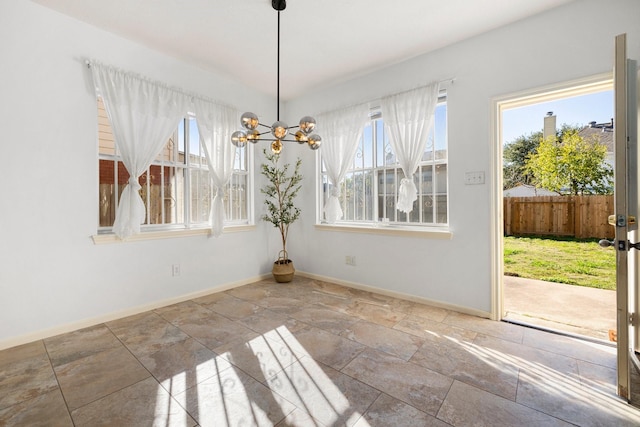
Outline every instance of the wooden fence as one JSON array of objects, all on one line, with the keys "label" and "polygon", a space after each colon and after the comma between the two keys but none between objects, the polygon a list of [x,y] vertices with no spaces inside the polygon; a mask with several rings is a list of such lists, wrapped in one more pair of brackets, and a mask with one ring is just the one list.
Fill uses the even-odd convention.
[{"label": "wooden fence", "polygon": [[504,197],[504,235],[546,235],[567,236],[579,238],[614,238],[615,232],[614,227],[608,224],[608,216],[614,214],[614,201],[612,195],[590,195],[586,196],[551,196],[529,197]]}]

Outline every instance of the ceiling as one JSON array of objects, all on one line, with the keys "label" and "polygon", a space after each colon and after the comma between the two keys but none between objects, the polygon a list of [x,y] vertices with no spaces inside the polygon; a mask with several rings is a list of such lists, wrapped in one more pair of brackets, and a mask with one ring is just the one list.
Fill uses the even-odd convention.
[{"label": "ceiling", "polygon": [[[575,0],[288,0],[286,10],[281,12],[281,99],[290,99],[310,90],[360,75],[454,43]],[[230,76],[248,86],[272,95],[276,93],[277,12],[272,8],[270,0],[33,0],[37,3],[200,67]]]}]

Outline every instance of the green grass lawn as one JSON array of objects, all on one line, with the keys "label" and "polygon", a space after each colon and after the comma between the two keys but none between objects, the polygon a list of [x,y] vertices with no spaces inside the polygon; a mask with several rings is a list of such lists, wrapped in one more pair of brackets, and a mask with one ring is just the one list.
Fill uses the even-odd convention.
[{"label": "green grass lawn", "polygon": [[504,238],[504,272],[508,275],[554,282],[605,289],[615,290],[615,250],[611,248],[602,248],[598,245],[597,240],[584,240],[568,239],[553,237],[514,237],[510,236]]}]

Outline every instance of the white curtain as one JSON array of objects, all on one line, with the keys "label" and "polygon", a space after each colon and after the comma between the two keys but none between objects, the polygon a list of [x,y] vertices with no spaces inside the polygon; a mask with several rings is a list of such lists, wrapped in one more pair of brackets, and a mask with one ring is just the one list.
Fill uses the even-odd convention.
[{"label": "white curtain", "polygon": [[400,165],[404,172],[405,177],[401,182],[398,194],[397,209],[408,214],[412,211],[414,202],[417,198],[417,190],[413,178],[415,172],[423,155],[428,138],[429,132],[434,120],[434,113],[439,93],[438,82],[428,86],[385,97],[381,101],[382,115],[392,148]]},{"label": "white curtain", "polygon": [[324,162],[328,178],[332,186],[332,190],[324,208],[325,218],[328,223],[333,223],[342,218],[343,212],[340,205],[339,196],[340,185],[343,180],[347,170],[351,167],[365,123],[368,118],[368,107],[366,103],[352,107],[323,114],[318,116],[318,122],[322,129],[323,140],[322,151],[322,158]]},{"label": "white curtain", "polygon": [[209,174],[213,184],[214,196],[212,202],[211,212],[212,236],[219,237],[223,231],[225,217],[224,204],[224,191],[232,176],[236,153],[236,148],[230,141],[230,136],[237,126],[238,114],[235,109],[210,102],[196,97],[194,104],[197,125],[200,136],[200,143],[204,151],[208,166]]},{"label": "white curtain", "polygon": [[138,180],[162,149],[188,109],[189,98],[185,95],[162,85],[129,73],[96,63],[91,63],[90,67],[98,94],[102,97],[113,131],[115,142],[130,178],[121,195],[112,231],[120,238],[124,239],[140,232],[140,224],[144,222],[146,215],[144,203],[139,194],[140,186]]}]

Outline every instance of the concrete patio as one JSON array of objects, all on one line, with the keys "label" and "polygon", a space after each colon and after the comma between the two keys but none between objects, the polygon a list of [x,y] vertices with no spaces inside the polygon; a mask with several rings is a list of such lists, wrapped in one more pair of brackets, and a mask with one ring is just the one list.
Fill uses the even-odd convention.
[{"label": "concrete patio", "polygon": [[505,320],[525,323],[541,327],[598,339],[609,342],[609,330],[616,330],[616,292],[611,290],[598,289],[509,276],[504,276],[504,298]]}]

